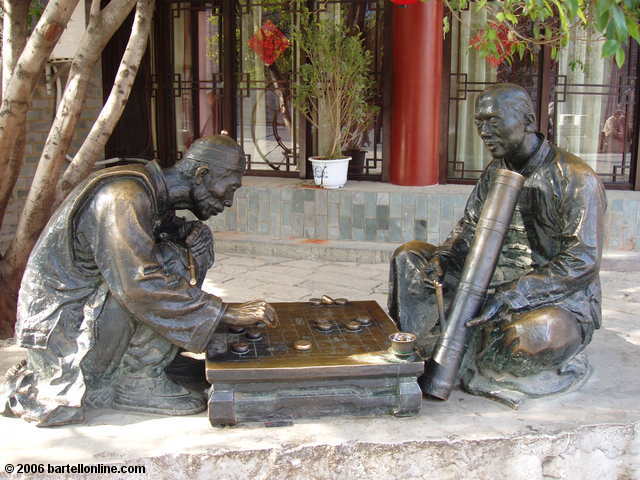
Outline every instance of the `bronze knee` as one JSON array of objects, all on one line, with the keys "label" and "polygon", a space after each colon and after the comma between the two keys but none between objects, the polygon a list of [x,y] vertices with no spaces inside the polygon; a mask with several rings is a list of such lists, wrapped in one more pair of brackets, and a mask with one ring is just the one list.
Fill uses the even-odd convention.
[{"label": "bronze knee", "polygon": [[579,352],[583,344],[582,331],[575,316],[562,308],[556,307],[545,307],[534,310],[512,315],[512,321],[502,326],[503,337],[502,342],[504,350],[512,356],[515,363],[522,361],[535,365],[541,369],[550,368],[561,364]]}]

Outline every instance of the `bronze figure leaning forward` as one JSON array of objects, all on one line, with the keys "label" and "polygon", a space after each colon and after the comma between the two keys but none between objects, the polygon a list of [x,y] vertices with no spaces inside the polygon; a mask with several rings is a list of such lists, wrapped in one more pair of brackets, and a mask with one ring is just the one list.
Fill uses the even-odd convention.
[{"label": "bronze figure leaning forward", "polygon": [[[397,249],[391,261],[389,311],[402,330],[416,333],[421,351],[429,358],[435,352],[435,359],[443,360],[441,335],[452,330],[438,320],[438,309],[433,284],[443,283],[445,306],[449,308],[462,276],[465,260],[473,267],[484,253],[475,251],[476,258],[468,258],[476,233],[481,227],[478,222],[492,185],[501,170],[506,169],[523,175],[524,181],[493,272],[484,304],[466,323],[466,354],[456,372],[464,389],[473,394],[485,395],[516,407],[524,398],[546,395],[566,390],[577,385],[586,378],[590,370],[586,357],[580,353],[591,340],[593,333],[601,325],[601,295],[599,272],[603,243],[603,225],[606,203],[604,188],[596,173],[579,158],[552,145],[537,130],[532,100],[524,89],[514,84],[499,84],[486,89],[477,99],[475,117],[478,132],[493,159],[483,172],[467,202],[464,215],[443,245],[437,246],[417,241],[409,242]],[[428,364],[421,385],[425,391],[434,390],[442,365]]]},{"label": "bronze figure leaning forward", "polygon": [[100,170],[74,190],[52,217],[30,257],[20,290],[16,331],[16,342],[27,349],[27,361],[7,375],[8,396],[0,400],[5,411],[41,426],[49,426],[83,422],[86,407],[111,407],[133,411],[181,415],[199,412],[207,408],[204,395],[186,389],[170,380],[163,370],[174,358],[179,347],[195,352],[204,352],[219,322],[242,326],[252,325],[259,321],[270,324],[277,320],[273,307],[261,300],[234,306],[225,305],[220,299],[201,290],[206,271],[214,262],[212,233],[201,221],[187,221],[175,215],[175,209],[189,209],[202,221],[231,207],[235,190],[241,186],[244,158],[241,148],[227,136],[216,136],[196,141],[177,165],[163,171],[156,162]]}]

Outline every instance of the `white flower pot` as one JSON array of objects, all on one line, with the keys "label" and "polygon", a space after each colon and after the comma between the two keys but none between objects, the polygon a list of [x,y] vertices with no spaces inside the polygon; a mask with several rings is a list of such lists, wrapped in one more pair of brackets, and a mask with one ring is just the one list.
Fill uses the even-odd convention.
[{"label": "white flower pot", "polygon": [[349,162],[352,157],[347,157],[336,159],[325,159],[318,157],[310,157],[309,159],[312,163],[313,172],[315,184],[327,189],[334,189],[343,187],[347,180],[347,174]]}]

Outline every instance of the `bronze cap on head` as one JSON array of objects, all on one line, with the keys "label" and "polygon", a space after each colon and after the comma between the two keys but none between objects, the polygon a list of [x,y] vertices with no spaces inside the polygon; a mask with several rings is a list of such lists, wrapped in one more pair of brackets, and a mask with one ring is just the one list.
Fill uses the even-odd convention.
[{"label": "bronze cap on head", "polygon": [[241,146],[229,136],[225,135],[214,135],[196,139],[185,154],[185,159],[190,159],[199,162],[207,163],[212,168],[218,167],[229,168],[235,168],[239,166],[240,171],[244,172],[246,164],[244,152]]}]

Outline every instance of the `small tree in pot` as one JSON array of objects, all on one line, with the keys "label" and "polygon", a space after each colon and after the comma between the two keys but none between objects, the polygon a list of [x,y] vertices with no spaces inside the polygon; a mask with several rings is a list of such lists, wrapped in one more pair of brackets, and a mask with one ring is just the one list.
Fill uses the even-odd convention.
[{"label": "small tree in pot", "polygon": [[314,177],[317,163],[320,159],[326,162],[343,158],[343,149],[358,143],[363,133],[363,126],[370,125],[377,109],[373,104],[374,83],[371,72],[372,54],[366,49],[360,32],[355,33],[338,18],[328,17],[317,20],[312,13],[305,13],[298,28],[293,33],[293,40],[307,61],[300,68],[298,81],[293,91],[293,102],[298,109],[320,133],[323,139],[318,157],[310,158],[314,164]]}]

